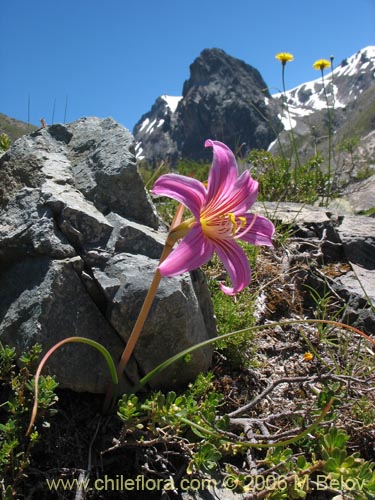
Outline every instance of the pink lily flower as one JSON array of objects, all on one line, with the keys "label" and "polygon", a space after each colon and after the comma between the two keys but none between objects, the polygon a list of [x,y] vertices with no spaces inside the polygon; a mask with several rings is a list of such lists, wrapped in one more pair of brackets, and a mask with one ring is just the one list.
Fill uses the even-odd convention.
[{"label": "pink lily flower", "polygon": [[256,200],[258,192],[258,182],[252,178],[247,170],[239,175],[236,160],[231,150],[224,144],[218,141],[206,140],[205,147],[213,147],[213,162],[209,173],[207,187],[201,182],[193,178],[177,174],[165,174],[156,181],[152,191],[153,195],[170,197],[180,202],[192,212],[193,216],[174,229],[184,237],[169,256],[160,264],[159,269],[162,276],[175,276],[196,269],[207,262],[215,252],[223,263],[233,283],[233,288],[220,284],[222,291],[229,295],[234,295],[244,289],[251,282],[251,269],[245,253],[235,240],[239,239],[257,245],[272,246],[272,237],[274,233],[274,225],[264,216],[247,213]]}]

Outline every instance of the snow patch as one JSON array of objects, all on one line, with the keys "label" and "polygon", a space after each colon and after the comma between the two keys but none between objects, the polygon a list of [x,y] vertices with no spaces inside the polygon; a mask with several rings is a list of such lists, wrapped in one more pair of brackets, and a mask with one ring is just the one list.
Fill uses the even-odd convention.
[{"label": "snow patch", "polygon": [[140,132],[148,125],[150,121],[149,118],[146,118],[142,123],[141,128],[140,126],[139,132]]},{"label": "snow patch", "polygon": [[148,126],[145,131],[145,133],[150,134],[151,134],[155,125],[157,121],[156,117]]},{"label": "snow patch", "polygon": [[176,111],[178,104],[182,98],[182,96],[170,96],[165,94],[160,97],[164,100],[171,111],[173,113]]},{"label": "snow patch", "polygon": [[136,159],[139,160],[143,160],[145,158],[143,154],[143,149],[141,145],[141,142],[137,142],[135,146]]},{"label": "snow patch", "polygon": [[277,138],[269,144],[267,151],[271,151],[271,150],[276,143],[278,142],[278,138]]}]

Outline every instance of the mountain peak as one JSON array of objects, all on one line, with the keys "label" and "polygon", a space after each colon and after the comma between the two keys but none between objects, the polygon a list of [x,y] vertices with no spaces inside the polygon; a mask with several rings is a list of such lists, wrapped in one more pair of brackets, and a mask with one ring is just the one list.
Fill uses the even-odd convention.
[{"label": "mountain peak", "polygon": [[[278,121],[275,110],[269,105],[270,97],[266,84],[257,69],[229,55],[223,49],[214,48],[203,50],[190,66],[190,76],[183,86],[183,98],[164,95],[158,98],[149,113],[143,116],[134,129],[135,139],[141,144],[137,146],[138,157],[150,161],[160,160],[169,157],[173,163],[180,158],[196,160],[209,159],[209,153],[204,147],[204,143],[207,138],[215,139],[224,142],[235,151],[242,144],[243,153],[253,147],[266,148],[275,137],[274,130]],[[273,129],[269,126],[272,121]]]},{"label": "mountain peak", "polygon": [[201,53],[190,66],[190,76],[189,80],[185,81],[183,88],[183,96],[185,97],[192,88],[201,87],[216,83],[220,84],[224,79],[227,83],[234,84],[238,84],[243,81],[249,82],[259,88],[266,89],[267,86],[258,70],[241,60],[227,54],[224,50],[217,48],[204,49]]}]

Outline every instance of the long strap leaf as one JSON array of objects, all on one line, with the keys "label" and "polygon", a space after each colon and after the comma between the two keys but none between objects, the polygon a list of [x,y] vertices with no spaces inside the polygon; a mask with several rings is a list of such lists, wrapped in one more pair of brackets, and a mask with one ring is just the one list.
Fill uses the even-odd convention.
[{"label": "long strap leaf", "polygon": [[215,337],[199,343],[192,346],[169,358],[165,361],[161,363],[140,380],[136,387],[132,391],[136,392],[153,378],[169,366],[182,358],[196,350],[222,340],[239,334],[271,328],[274,326],[283,326],[306,323],[327,324],[337,327],[352,331],[354,333],[363,337],[368,341],[375,345],[375,340],[355,327],[331,320],[304,319],[302,320],[291,320],[260,325],[255,326],[232,332]]},{"label": "long strap leaf", "polygon": [[30,423],[26,432],[26,436],[29,434],[34,424],[38,409],[38,398],[39,392],[38,385],[41,372],[48,358],[59,348],[65,344],[70,343],[85,343],[97,349],[103,356],[109,368],[112,380],[115,385],[118,385],[118,378],[115,365],[109,351],[99,343],[91,339],[83,337],[70,337],[65,339],[64,339],[53,346],[44,356],[41,361],[35,374],[34,389],[34,403]]}]

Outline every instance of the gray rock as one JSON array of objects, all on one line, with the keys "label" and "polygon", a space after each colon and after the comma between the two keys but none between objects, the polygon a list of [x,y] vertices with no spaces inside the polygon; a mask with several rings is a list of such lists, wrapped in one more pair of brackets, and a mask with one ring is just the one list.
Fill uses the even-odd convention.
[{"label": "gray rock", "polygon": [[[130,133],[111,119],[86,118],[67,125],[54,125],[19,139],[0,160],[0,262],[0,340],[16,347],[18,353],[39,341],[45,351],[61,339],[72,336],[82,336],[96,340],[108,348],[116,362],[119,358],[146,293],[164,244],[166,233],[137,172]],[[127,388],[158,363],[181,350],[215,335],[213,312],[206,284],[198,273],[170,280],[163,280],[141,339],[122,384]],[[56,375],[60,385],[77,391],[104,392],[109,380],[108,368],[98,352],[87,346],[69,345],[53,356],[47,366]],[[190,362],[161,375],[153,384],[170,387],[186,383],[209,366],[212,348],[194,354]]]},{"label": "gray rock", "polygon": [[375,209],[375,175],[373,175],[368,178],[358,182],[351,184],[346,190],[344,194],[346,199],[350,205],[354,213],[363,213],[372,209]]},{"label": "gray rock", "polygon": [[[320,250],[319,257],[325,264],[335,262],[346,262],[350,264],[351,270],[333,279],[330,283],[334,292],[346,302],[346,313],[351,322],[368,333],[373,334],[375,330],[375,219],[370,217],[350,215],[335,211],[333,205],[329,209],[293,203],[267,203],[255,204],[253,208],[253,212],[265,214],[273,220],[291,230],[294,236],[313,239],[315,248]],[[315,277],[310,284],[314,283]]]},{"label": "gray rock", "polygon": [[330,223],[330,218],[326,208],[292,202],[266,202],[262,203],[258,202],[254,204],[251,210],[256,213],[261,213],[266,215],[274,220],[278,220],[284,224],[299,224],[305,227],[318,224],[324,225]]},{"label": "gray rock", "polygon": [[159,259],[164,246],[167,233],[161,230],[157,231],[149,228],[148,227],[126,219],[115,213],[111,213],[105,218],[113,225],[113,230],[108,245],[109,249],[113,248],[116,253],[121,253],[126,252],[138,254],[142,254],[154,259]]},{"label": "gray rock", "polygon": [[5,210],[0,212],[0,256],[1,268],[7,263],[16,261],[27,257],[48,255],[54,258],[61,259],[74,256],[76,253],[74,249],[69,243],[65,236],[59,229],[54,218],[53,213],[49,207],[44,204],[44,200],[40,189],[22,188],[8,204]]},{"label": "gray rock", "polygon": [[[101,343],[109,350],[115,360],[121,355],[124,343],[118,336],[113,328],[96,306],[87,293],[79,275],[85,265],[80,257],[61,260],[53,260],[47,257],[30,259],[25,259],[10,266],[0,274],[1,286],[0,290],[1,318],[0,329],[2,342],[16,347],[19,353],[29,348],[37,342],[41,344],[45,352],[61,339],[73,336],[88,337]],[[55,374],[60,385],[77,391],[104,392],[110,381],[108,368],[102,356],[92,347],[75,343],[62,348],[53,355],[48,362],[48,372]]]},{"label": "gray rock", "polygon": [[336,227],[337,233],[342,244],[348,260],[369,270],[375,270],[375,219],[363,216],[344,216],[341,224]]},{"label": "gray rock", "polygon": [[62,186],[54,182],[48,181],[42,185],[42,192],[45,199],[45,205],[52,208],[61,230],[74,247],[87,250],[90,248],[106,244],[111,235],[113,228],[102,213],[90,202],[85,199],[81,193],[68,185]]},{"label": "gray rock", "polygon": [[369,301],[375,306],[375,270],[370,270],[351,262],[352,270],[336,279],[336,283],[341,283],[341,288],[347,292],[347,297],[356,296],[358,301],[359,299],[362,307],[365,307]]},{"label": "gray rock", "polygon": [[355,213],[350,203],[347,199],[343,198],[335,198],[329,203],[328,208],[328,210],[335,213],[339,213],[343,215],[354,215]]},{"label": "gray rock", "polygon": [[[173,278],[162,279],[149,315],[142,330],[142,334],[134,352],[137,363],[145,374],[169,357],[200,342],[202,338],[201,332],[205,330],[205,319],[196,295],[196,291],[192,285],[192,279],[189,274]],[[93,269],[93,274],[108,299],[107,315],[110,322],[125,341],[128,339],[144,300],[147,291],[155,272],[158,262],[145,256],[122,253],[109,260],[102,269]],[[174,387],[190,381],[197,372],[208,369],[211,359],[212,347],[197,350],[188,361],[184,360],[173,365],[150,383],[154,386]],[[209,331],[212,337],[215,331],[213,322]],[[198,283],[197,288],[203,288]]]},{"label": "gray rock", "polygon": [[138,173],[134,153],[133,138],[130,133],[112,119],[83,118],[69,125],[67,129],[72,135],[69,145],[70,152],[69,156],[76,182],[76,186],[88,200],[92,201],[95,205],[104,215],[113,212],[154,228],[158,228],[160,221],[143,185],[142,179]]}]

